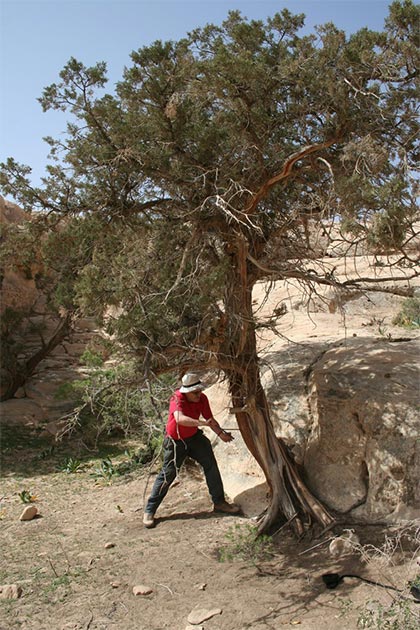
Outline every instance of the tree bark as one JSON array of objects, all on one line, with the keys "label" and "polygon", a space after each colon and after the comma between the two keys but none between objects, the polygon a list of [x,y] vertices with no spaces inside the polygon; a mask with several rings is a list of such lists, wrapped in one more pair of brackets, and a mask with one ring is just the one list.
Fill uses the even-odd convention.
[{"label": "tree bark", "polygon": [[[308,489],[301,478],[298,470],[283,441],[276,436],[270,415],[269,406],[261,381],[254,320],[252,309],[252,297],[253,277],[248,273],[246,257],[246,245],[241,239],[238,246],[237,262],[233,266],[235,272],[228,286],[225,298],[225,312],[228,318],[223,354],[224,370],[228,379],[232,402],[241,434],[247,447],[262,469],[270,490],[269,505],[259,521],[259,533],[266,532],[282,514],[289,523],[298,537],[304,533],[304,522],[317,521],[324,529],[333,523],[334,519]],[[226,367],[226,355],[231,358],[231,367]]]},{"label": "tree bark", "polygon": [[54,333],[47,343],[42,345],[42,347],[29,358],[23,364],[19,365],[5,391],[0,398],[0,402],[13,398],[18,389],[23,386],[28,378],[32,375],[38,364],[52,352],[56,346],[60,344],[70,332],[71,324],[72,314],[68,313],[60,322]]}]

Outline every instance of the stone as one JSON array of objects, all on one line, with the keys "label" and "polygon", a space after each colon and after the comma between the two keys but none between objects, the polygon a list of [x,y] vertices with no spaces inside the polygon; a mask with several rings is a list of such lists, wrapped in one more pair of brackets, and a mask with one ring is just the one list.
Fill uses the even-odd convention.
[{"label": "stone", "polygon": [[42,407],[34,401],[24,398],[20,398],[18,399],[10,399],[1,403],[1,417],[5,424],[14,425],[18,424],[20,425],[30,423],[34,424],[36,426],[42,421],[45,416],[45,413]]},{"label": "stone", "polygon": [[329,507],[341,513],[349,513],[358,518],[368,521],[387,518],[392,521],[401,517],[414,519],[420,505],[420,445],[418,441],[420,419],[417,409],[419,343],[415,341],[400,343],[364,340],[363,344],[357,341],[347,343],[347,347],[329,349],[314,366],[309,382],[310,386],[309,401],[312,419],[312,430],[306,446],[304,466],[310,488]]},{"label": "stone", "polygon": [[77,357],[83,354],[86,349],[86,343],[70,343],[64,342],[63,346],[68,354],[73,357]]},{"label": "stone", "polygon": [[329,546],[329,550],[330,554],[334,557],[340,557],[347,554],[353,553],[357,547],[360,543],[358,536],[349,530],[343,534],[343,535],[332,540]]},{"label": "stone", "polygon": [[0,599],[17,599],[21,597],[22,593],[22,589],[19,585],[13,584],[8,585],[0,585]]},{"label": "stone", "polygon": [[107,542],[107,544],[106,542],[104,546],[105,548],[106,549],[110,549],[115,547],[115,543],[111,542]]},{"label": "stone", "polygon": [[189,623],[195,626],[211,618],[216,615],[222,614],[222,609],[218,608],[212,609],[195,609],[189,614],[187,619]]},{"label": "stone", "polygon": [[37,507],[34,505],[29,505],[24,508],[19,520],[22,521],[28,521],[34,519],[35,517],[38,513]]},{"label": "stone", "polygon": [[144,596],[151,594],[153,591],[153,589],[146,585],[140,584],[135,586],[134,586],[132,590],[134,595],[137,596],[139,595]]},{"label": "stone", "polygon": [[52,421],[47,423],[43,428],[45,434],[48,434],[56,438],[58,438],[64,434],[67,428],[67,420],[58,420],[56,421]]},{"label": "stone", "polygon": [[57,382],[44,380],[45,381],[38,380],[35,386],[31,381],[25,386],[26,396],[30,399],[39,400],[50,399],[54,399],[57,392],[58,386]]}]

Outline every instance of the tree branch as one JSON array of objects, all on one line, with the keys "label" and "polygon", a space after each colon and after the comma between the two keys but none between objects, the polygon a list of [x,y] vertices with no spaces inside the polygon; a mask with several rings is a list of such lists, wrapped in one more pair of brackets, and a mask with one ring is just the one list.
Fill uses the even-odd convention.
[{"label": "tree branch", "polygon": [[258,204],[268,193],[273,186],[291,175],[294,164],[298,161],[316,152],[327,148],[339,140],[340,136],[334,138],[323,143],[315,144],[306,146],[299,151],[291,155],[284,164],[282,171],[265,182],[255,194],[249,206],[245,209],[245,213],[248,214],[254,213]]}]

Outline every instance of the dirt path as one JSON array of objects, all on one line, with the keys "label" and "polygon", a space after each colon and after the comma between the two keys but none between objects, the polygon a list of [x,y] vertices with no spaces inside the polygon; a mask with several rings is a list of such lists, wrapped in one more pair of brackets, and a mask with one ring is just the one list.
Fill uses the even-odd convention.
[{"label": "dirt path", "polygon": [[[385,581],[392,577],[385,572],[380,575],[370,566],[364,566],[355,554],[342,561],[332,559],[325,544],[310,552],[301,554],[316,542],[309,539],[297,543],[286,530],[274,537],[274,554],[267,560],[255,563],[241,560],[220,563],[219,554],[229,544],[228,533],[236,540],[252,522],[248,517],[219,516],[212,513],[204,482],[192,471],[183,472],[180,483],[172,488],[158,514],[159,518],[155,530],[145,530],[141,522],[143,498],[146,477],[139,474],[128,480],[121,479],[111,485],[96,485],[88,471],[75,474],[53,473],[26,478],[9,475],[1,483],[1,551],[0,584],[19,584],[24,592],[18,600],[0,600],[0,630],[24,629],[31,630],[184,630],[188,625],[188,616],[193,609],[218,609],[222,611],[200,625],[207,630],[272,630],[287,626],[315,630],[343,630],[357,628],[357,620],[365,614],[367,600],[377,600],[389,608],[393,593],[349,579],[333,591],[326,590],[320,576],[325,572],[361,571],[365,575]],[[29,522],[18,521],[24,506],[17,494],[27,487],[38,496],[36,502],[40,516]],[[409,554],[393,560],[392,578],[395,583],[404,579]],[[370,528],[358,532],[364,542],[383,539],[383,531]],[[133,587],[140,584],[149,586],[153,592],[148,596],[133,595]]]}]

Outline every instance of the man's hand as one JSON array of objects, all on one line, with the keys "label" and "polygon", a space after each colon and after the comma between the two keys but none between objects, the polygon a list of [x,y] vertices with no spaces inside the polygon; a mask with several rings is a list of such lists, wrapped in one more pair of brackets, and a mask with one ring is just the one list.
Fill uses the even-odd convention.
[{"label": "man's hand", "polygon": [[234,438],[231,433],[228,432],[221,429],[219,434],[218,434],[221,440],[225,442],[231,442]]}]

